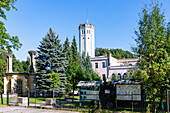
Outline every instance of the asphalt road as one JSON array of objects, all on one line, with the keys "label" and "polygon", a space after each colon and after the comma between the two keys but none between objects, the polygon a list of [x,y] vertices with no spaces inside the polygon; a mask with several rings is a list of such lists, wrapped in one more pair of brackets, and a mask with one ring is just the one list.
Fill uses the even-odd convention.
[{"label": "asphalt road", "polygon": [[6,107],[0,107],[0,113],[77,113],[79,112],[65,111],[55,110],[43,109],[39,109],[29,108],[14,106],[8,106]]}]

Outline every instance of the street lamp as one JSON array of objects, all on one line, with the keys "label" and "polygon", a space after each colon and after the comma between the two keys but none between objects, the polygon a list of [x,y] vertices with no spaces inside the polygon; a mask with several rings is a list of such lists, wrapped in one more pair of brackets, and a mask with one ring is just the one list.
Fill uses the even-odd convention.
[{"label": "street lamp", "polygon": [[36,105],[36,84],[34,84],[35,94],[35,107]]}]

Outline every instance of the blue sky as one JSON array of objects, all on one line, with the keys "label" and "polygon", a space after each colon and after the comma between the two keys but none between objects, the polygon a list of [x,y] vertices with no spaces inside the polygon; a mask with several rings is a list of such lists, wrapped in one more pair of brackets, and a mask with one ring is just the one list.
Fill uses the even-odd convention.
[{"label": "blue sky", "polygon": [[[6,12],[7,16],[7,20],[5,23],[8,33],[14,36],[18,36],[20,40],[23,44],[22,48],[18,51],[14,50],[15,57],[21,61],[26,59],[28,55],[28,50],[36,50],[43,38],[48,32],[51,26],[57,35],[58,33],[61,40],[63,44],[67,36],[71,43],[72,41],[74,34],[78,45],[79,34],[78,29],[79,24],[85,23],[87,19],[87,9],[88,11],[88,17],[89,23],[95,25],[95,47],[110,48],[118,48],[131,51],[130,46],[135,43],[134,39],[131,37],[135,37],[134,30],[138,28],[139,12],[140,14],[145,3],[151,3],[151,0],[18,0],[15,5],[18,9],[17,11],[13,10]],[[165,13],[166,21],[169,22],[170,20],[170,0],[159,0],[163,5],[162,9]]]}]

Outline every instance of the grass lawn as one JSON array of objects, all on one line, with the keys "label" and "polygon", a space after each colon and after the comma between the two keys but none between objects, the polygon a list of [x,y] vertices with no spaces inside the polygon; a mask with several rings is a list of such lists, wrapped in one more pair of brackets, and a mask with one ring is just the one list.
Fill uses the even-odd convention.
[{"label": "grass lawn", "polygon": [[[3,105],[7,105],[7,98],[3,98]],[[1,101],[1,97],[0,100],[0,106],[2,106]],[[9,102],[12,98],[11,96],[9,99]]]},{"label": "grass lawn", "polygon": [[[36,99],[36,103],[45,102],[46,102],[46,99],[52,99],[52,98],[38,97]],[[35,97],[30,97],[29,99],[30,103],[35,103]],[[58,100],[62,99],[61,100],[65,99],[65,97],[60,97],[62,98],[58,97],[54,99]],[[74,99],[79,99],[79,96],[74,96]],[[73,98],[71,95],[70,98]]]}]

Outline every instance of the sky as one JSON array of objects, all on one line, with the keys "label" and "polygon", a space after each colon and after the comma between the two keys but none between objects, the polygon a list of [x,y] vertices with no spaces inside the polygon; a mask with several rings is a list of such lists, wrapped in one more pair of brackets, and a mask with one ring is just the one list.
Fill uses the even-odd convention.
[{"label": "sky", "polygon": [[[7,17],[7,21],[4,21],[8,33],[12,36],[18,36],[20,41],[23,45],[18,51],[14,50],[13,53],[15,54],[16,58],[22,61],[29,57],[28,50],[35,50],[36,52],[38,46],[49,30],[51,26],[53,30],[57,36],[58,34],[62,44],[68,36],[70,43],[75,35],[77,43],[79,46],[79,33],[78,28],[80,24],[84,24],[88,17],[88,23],[95,25],[95,48],[99,47],[111,49],[110,48],[116,49],[117,48],[125,50],[131,51],[131,46],[135,43],[134,38],[136,38],[134,31],[138,28],[139,15],[142,11],[142,9],[146,4],[150,4],[152,0],[17,0],[15,5],[18,10],[11,10],[6,13]],[[164,13],[166,22],[170,22],[170,0],[159,0],[163,4],[161,9]]]}]

